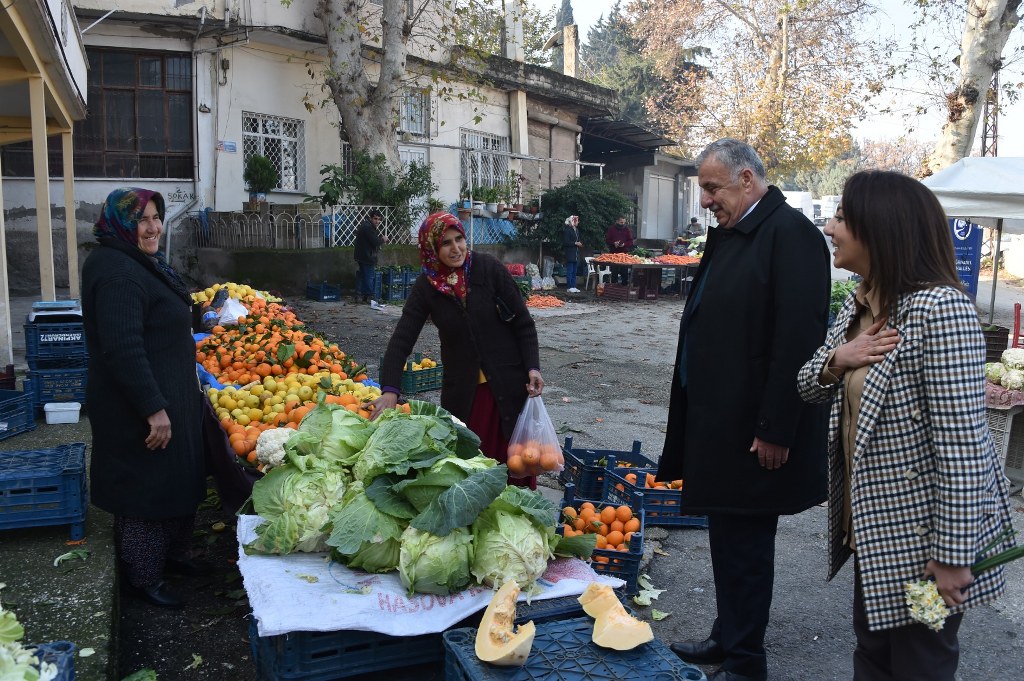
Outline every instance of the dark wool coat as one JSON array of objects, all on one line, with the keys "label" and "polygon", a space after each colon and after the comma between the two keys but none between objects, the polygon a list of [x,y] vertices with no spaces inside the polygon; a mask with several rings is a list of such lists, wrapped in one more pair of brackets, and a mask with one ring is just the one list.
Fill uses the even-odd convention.
[{"label": "dark wool coat", "polygon": [[380,235],[376,226],[367,218],[362,221],[357,227],[354,245],[354,258],[356,262],[362,264],[377,265],[379,249],[383,243],[383,239]]},{"label": "dark wool coat", "polygon": [[[702,279],[707,278],[698,305],[694,294],[689,298],[680,324],[680,347],[685,333],[687,344],[687,388],[680,387],[678,354],[672,381],[666,439],[657,477],[661,480],[684,479],[681,502],[686,512],[795,514],[825,499],[826,417],[822,407],[804,404],[797,391],[797,372],[824,339],[830,294],[829,253],[820,231],[802,214],[786,204],[782,193],[772,186],[752,211],[732,228],[712,230],[691,290],[696,292]],[[774,444],[790,447],[788,462],[775,471],[761,467],[756,454],[749,451],[755,436]]]},{"label": "dark wool coat", "polygon": [[[963,567],[974,563],[981,550],[1012,525],[1005,477],[986,421],[984,365],[985,344],[974,305],[962,291],[944,285],[901,295],[887,326],[899,331],[899,345],[867,371],[858,416],[850,487],[858,566],[863,587],[865,609],[871,631],[912,624],[905,600],[904,584],[921,579],[929,559]],[[824,344],[802,368],[797,382],[804,400],[830,404],[829,441],[829,579],[834,576],[850,556],[842,521],[846,470],[840,427],[845,383],[822,387],[818,380],[832,350],[842,343],[857,313],[852,294],[838,315]],[[965,591],[966,602],[952,609],[956,612],[994,600],[1006,588],[1002,567],[982,572]],[[1012,547],[1014,541],[1008,538],[987,555]]]},{"label": "dark wool coat", "polygon": [[579,256],[579,248],[575,243],[580,241],[578,227],[573,227],[569,225],[563,225],[563,247],[564,259],[566,263],[574,263],[578,262]]},{"label": "dark wool coat", "polygon": [[[422,327],[429,317],[439,332],[443,370],[441,405],[463,421],[468,421],[478,383],[479,372],[482,368],[497,402],[504,436],[510,439],[519,414],[527,398],[528,371],[539,368],[539,351],[535,324],[516,284],[504,266],[490,255],[474,251],[465,308],[452,297],[438,292],[423,274],[418,277],[404,305],[402,315],[390,339],[380,371],[380,384],[399,388],[405,359],[411,354]],[[513,317],[508,322],[495,299],[499,297]]]},{"label": "dark wool coat", "polygon": [[[117,515],[149,519],[161,519],[191,515],[205,496],[206,484],[201,431],[201,394],[195,372],[195,347],[190,330],[190,304],[172,289],[147,256],[132,247],[118,243],[95,247],[85,262],[82,275],[82,301],[85,335],[89,358],[87,394],[93,438],[90,472],[91,500],[96,506]],[[173,432],[166,450],[148,450],[144,444],[150,430],[146,418],[166,408]]]}]

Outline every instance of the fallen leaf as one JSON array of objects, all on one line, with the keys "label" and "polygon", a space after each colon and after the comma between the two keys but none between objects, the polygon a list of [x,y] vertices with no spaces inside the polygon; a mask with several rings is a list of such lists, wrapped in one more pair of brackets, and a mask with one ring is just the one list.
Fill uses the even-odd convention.
[{"label": "fallen leaf", "polygon": [[85,648],[81,648],[79,652],[79,656],[84,658],[94,655],[96,651],[90,647]]},{"label": "fallen leaf", "polygon": [[667,552],[656,546],[653,550],[654,553],[658,555],[669,557],[671,554]]},{"label": "fallen leaf", "polygon": [[184,670],[194,669],[198,669],[203,663],[203,659],[200,655],[193,653],[192,656],[193,660],[191,664],[184,667]]},{"label": "fallen leaf", "polygon": [[660,611],[652,608],[651,612],[651,616],[654,621],[659,621],[664,619],[671,615],[671,613],[667,612]]},{"label": "fallen leaf", "polygon": [[60,555],[54,560],[53,565],[54,567],[58,567],[62,563],[69,560],[85,560],[89,557],[90,553],[87,549],[75,549]]}]

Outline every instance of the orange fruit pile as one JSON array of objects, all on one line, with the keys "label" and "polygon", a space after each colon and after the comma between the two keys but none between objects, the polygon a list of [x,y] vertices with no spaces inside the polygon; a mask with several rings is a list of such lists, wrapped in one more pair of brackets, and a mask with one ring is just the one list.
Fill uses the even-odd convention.
[{"label": "orange fruit pile", "polygon": [[[632,536],[641,529],[639,519],[628,505],[617,505],[610,504],[597,508],[593,502],[585,501],[580,504],[579,508],[568,506],[562,509],[563,536],[567,537],[591,533],[597,535],[595,548],[619,551],[628,551]],[[593,561],[605,563],[609,562],[609,557],[595,554]]]},{"label": "orange fruit pile", "polygon": [[507,466],[510,474],[514,477],[525,477],[537,475],[544,472],[550,472],[561,471],[564,465],[564,458],[560,447],[553,443],[544,443],[534,440],[529,440],[524,443],[510,443],[507,450]]}]

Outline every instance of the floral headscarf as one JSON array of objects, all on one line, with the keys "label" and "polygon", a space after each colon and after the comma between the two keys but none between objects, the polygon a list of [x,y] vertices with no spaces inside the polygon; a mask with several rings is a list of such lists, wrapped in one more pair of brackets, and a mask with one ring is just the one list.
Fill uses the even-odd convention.
[{"label": "floral headscarf", "polygon": [[154,202],[161,220],[165,217],[165,200],[159,192],[135,187],[126,187],[113,190],[104,201],[99,217],[94,225],[93,234],[101,243],[107,240],[130,246],[132,254],[136,251],[144,257],[148,257],[167,281],[171,288],[184,297],[189,298],[187,287],[177,273],[171,268],[162,251],[151,257],[143,253],[138,245],[138,224],[150,200]]},{"label": "floral headscarf", "polygon": [[468,251],[463,265],[457,269],[453,269],[439,261],[438,250],[444,234],[449,229],[455,229],[465,237],[465,229],[458,218],[448,213],[439,212],[430,215],[421,223],[418,239],[422,269],[433,287],[443,294],[449,295],[464,304],[468,289],[468,281],[472,257],[472,252]]}]

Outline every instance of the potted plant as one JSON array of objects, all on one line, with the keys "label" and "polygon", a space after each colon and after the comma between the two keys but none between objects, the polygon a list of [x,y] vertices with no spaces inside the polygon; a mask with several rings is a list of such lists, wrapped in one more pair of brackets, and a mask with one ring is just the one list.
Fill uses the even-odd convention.
[{"label": "potted plant", "polygon": [[426,199],[425,206],[429,214],[445,211],[447,208],[444,201],[439,198],[431,196]]},{"label": "potted plant", "polygon": [[243,178],[248,188],[250,205],[251,206],[266,202],[266,194],[275,188],[278,183],[278,173],[272,162],[266,156],[254,155],[246,159],[243,174]]},{"label": "potted plant", "polygon": [[485,204],[485,210],[492,214],[496,214],[498,211],[498,191],[496,187],[487,186],[482,188],[482,194],[481,199]]}]

